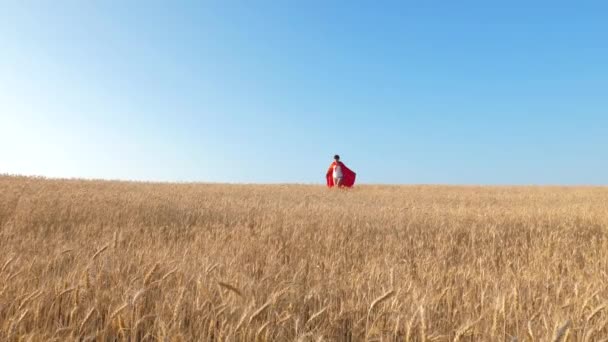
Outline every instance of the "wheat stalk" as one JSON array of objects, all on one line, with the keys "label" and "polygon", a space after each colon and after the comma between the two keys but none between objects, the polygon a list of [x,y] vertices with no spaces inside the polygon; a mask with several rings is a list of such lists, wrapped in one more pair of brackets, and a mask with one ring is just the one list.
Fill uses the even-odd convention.
[{"label": "wheat stalk", "polygon": [[535,339],[533,332],[532,325],[532,320],[529,320],[527,324],[527,334],[530,339],[530,341],[534,341]]},{"label": "wheat stalk", "polygon": [[270,300],[269,300],[252,314],[249,320],[249,324],[250,323],[256,318],[260,315],[270,306],[271,302]]},{"label": "wheat stalk", "polygon": [[75,290],[76,290],[77,287],[72,287],[67,289],[66,289],[61,292],[57,295],[56,294],[55,300],[60,298],[69,293]]},{"label": "wheat stalk", "polygon": [[99,255],[108,249],[109,245],[110,244],[107,244],[101,248],[92,256],[91,261],[91,262],[95,260]]},{"label": "wheat stalk", "polygon": [[15,259],[14,255],[13,257],[10,257],[3,265],[1,269],[0,267],[0,274],[4,272]]},{"label": "wheat stalk", "polygon": [[154,264],[146,274],[144,278],[144,285],[149,285],[153,275],[158,268],[159,267],[159,263],[158,262]]},{"label": "wheat stalk", "polygon": [[138,301],[138,299],[142,298],[144,294],[145,294],[148,289],[146,288],[147,289],[142,289],[135,293],[131,302],[131,303],[134,307],[137,303]]},{"label": "wheat stalk", "polygon": [[146,315],[140,318],[135,324],[134,333],[137,334],[141,327],[146,320],[155,319],[156,317],[156,315],[155,315],[149,314],[151,315]]},{"label": "wheat stalk", "polygon": [[563,338],[568,330],[569,330],[570,325],[570,321],[566,321],[560,328],[558,328],[552,340],[554,342],[559,342],[563,340]]},{"label": "wheat stalk", "polygon": [[178,319],[181,307],[182,302],[185,292],[186,289],[184,288],[185,287],[181,288],[176,301],[175,304],[172,317],[172,322],[174,322],[174,323],[178,321]]},{"label": "wheat stalk", "polygon": [[91,308],[93,309],[90,309],[81,323],[78,331],[80,335],[81,334],[82,334],[84,328],[89,321],[92,317],[94,312],[95,312],[95,308]]},{"label": "wheat stalk", "polygon": [[117,229],[113,234],[113,241],[112,245],[114,250],[116,250],[118,248],[119,240],[119,234]]},{"label": "wheat stalk", "polygon": [[10,324],[8,332],[8,340],[12,340],[13,335],[14,335],[16,330],[18,326],[21,322],[29,313],[29,309],[28,309],[22,313],[17,320],[14,321]]},{"label": "wheat stalk", "polygon": [[167,279],[168,277],[176,272],[178,268],[175,268],[171,270],[161,277],[161,281],[163,281]]},{"label": "wheat stalk", "polygon": [[381,303],[391,297],[395,294],[395,291],[393,290],[389,290],[391,291],[388,291],[379,297],[374,300],[371,304],[368,310],[368,313],[372,311],[373,311],[374,308]]},{"label": "wheat stalk", "polygon": [[587,322],[591,321],[594,317],[606,308],[607,304],[605,303],[597,307],[587,316],[586,321]]},{"label": "wheat stalk", "polygon": [[468,323],[458,329],[453,340],[453,342],[457,342],[461,340],[460,339],[469,333],[472,329],[472,327],[480,320],[476,320],[478,321]]},{"label": "wheat stalk", "polygon": [[321,316],[327,310],[328,306],[326,306],[311,316],[310,317],[306,322],[304,326],[306,326],[317,318]]},{"label": "wheat stalk", "polygon": [[426,341],[427,335],[426,330],[427,332],[427,329],[425,317],[425,311],[423,306],[420,306],[419,312],[420,318],[420,331],[419,329],[421,341]]},{"label": "wheat stalk", "polygon": [[219,285],[224,288],[229,290],[236,294],[240,297],[243,297],[242,293],[239,289],[234,286],[224,282],[218,282],[218,286]]},{"label": "wheat stalk", "polygon": [[43,294],[43,292],[42,290],[38,290],[33,292],[24,299],[23,300],[19,306],[17,310],[17,311],[21,311],[21,309],[31,301],[37,298]]},{"label": "wheat stalk", "polygon": [[125,303],[113,311],[110,316],[110,320],[114,319],[119,313],[125,309],[128,305],[129,304]]},{"label": "wheat stalk", "polygon": [[247,316],[248,316],[248,312],[246,309],[241,316],[241,317],[237,323],[234,329],[235,332],[237,332],[244,322]]},{"label": "wheat stalk", "polygon": [[268,321],[262,325],[258,330],[256,333],[254,341],[259,341],[259,337],[261,334],[268,326],[268,325],[272,322]]}]

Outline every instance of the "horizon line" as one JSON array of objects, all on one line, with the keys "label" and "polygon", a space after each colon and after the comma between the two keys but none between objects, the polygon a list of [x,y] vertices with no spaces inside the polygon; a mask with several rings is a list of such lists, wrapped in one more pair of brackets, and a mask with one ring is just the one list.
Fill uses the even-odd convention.
[{"label": "horizon line", "polygon": [[[69,177],[55,176],[49,176],[33,174],[16,174],[0,172],[0,178],[26,178],[38,180],[61,181],[109,182],[149,184],[157,184],[161,185],[166,184],[192,185],[196,184],[205,185],[256,186],[284,186],[289,185],[296,186],[327,186],[321,182],[316,183],[310,182],[234,182],[226,181],[182,180],[151,180],[120,178]],[[423,186],[430,187],[434,186],[455,187],[572,187],[597,187],[599,188],[608,187],[608,184],[569,183],[565,184],[549,183],[545,184],[539,183],[530,183],[526,184],[522,183],[388,183],[376,182],[374,183],[356,183],[354,187],[361,186],[384,186],[388,187],[393,186]]]}]

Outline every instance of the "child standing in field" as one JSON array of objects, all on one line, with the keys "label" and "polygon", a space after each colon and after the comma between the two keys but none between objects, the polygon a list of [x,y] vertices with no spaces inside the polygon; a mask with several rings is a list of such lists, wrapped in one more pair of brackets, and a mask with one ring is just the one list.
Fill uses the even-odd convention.
[{"label": "child standing in field", "polygon": [[327,186],[331,188],[335,186],[340,187],[350,187],[354,186],[356,175],[356,173],[351,170],[342,163],[339,155],[334,155],[334,162],[330,166],[326,174]]}]

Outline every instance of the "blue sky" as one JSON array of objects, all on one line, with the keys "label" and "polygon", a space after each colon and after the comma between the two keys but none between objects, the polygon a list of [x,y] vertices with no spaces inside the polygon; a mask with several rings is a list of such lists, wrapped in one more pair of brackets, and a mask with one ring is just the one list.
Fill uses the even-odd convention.
[{"label": "blue sky", "polygon": [[0,172],[49,176],[174,181],[281,183],[285,182],[322,183],[333,154],[339,153],[363,183],[503,184],[608,184],[608,43],[608,6],[605,2],[513,1],[406,1],[384,2],[310,1],[304,2],[56,1],[6,1],[0,7]]}]

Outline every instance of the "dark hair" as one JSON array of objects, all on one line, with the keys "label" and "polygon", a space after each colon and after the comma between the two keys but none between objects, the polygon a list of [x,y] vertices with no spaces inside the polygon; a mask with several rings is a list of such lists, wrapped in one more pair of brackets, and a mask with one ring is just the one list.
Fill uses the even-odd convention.
[{"label": "dark hair", "polygon": [[335,160],[339,160],[340,158],[340,156],[336,154],[335,156],[334,154],[334,158]]}]

